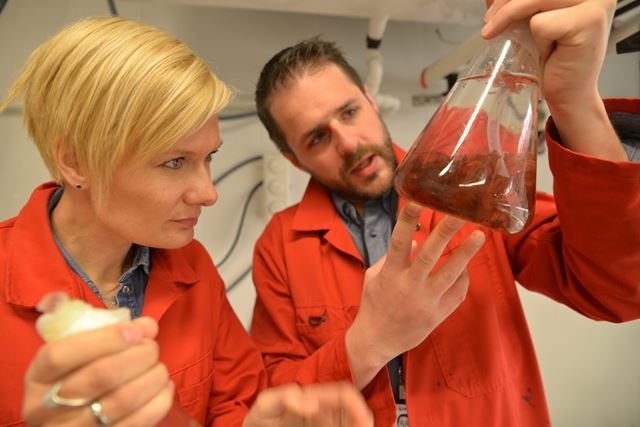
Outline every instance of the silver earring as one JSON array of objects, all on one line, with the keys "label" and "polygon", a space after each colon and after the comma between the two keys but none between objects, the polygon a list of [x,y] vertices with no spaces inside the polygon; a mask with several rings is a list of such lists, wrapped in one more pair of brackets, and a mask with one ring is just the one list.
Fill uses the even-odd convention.
[{"label": "silver earring", "polygon": [[77,189],[81,189],[82,187],[82,185],[78,183],[77,183],[73,186]]}]

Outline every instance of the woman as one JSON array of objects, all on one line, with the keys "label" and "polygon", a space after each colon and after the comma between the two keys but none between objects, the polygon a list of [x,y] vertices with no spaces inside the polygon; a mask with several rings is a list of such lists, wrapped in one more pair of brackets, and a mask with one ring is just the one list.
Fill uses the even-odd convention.
[{"label": "woman", "polygon": [[[266,382],[260,355],[254,348],[226,299],[224,285],[204,248],[194,238],[194,228],[203,207],[215,204],[217,195],[210,178],[210,162],[220,145],[217,114],[229,101],[230,91],[186,45],[155,28],[121,18],[91,18],[72,24],[36,49],[0,109],[23,93],[25,123],[54,181],[38,187],[17,217],[0,223],[0,293],[6,297],[0,305],[3,350],[0,363],[2,377],[0,424],[153,425],[165,418],[173,405],[201,424],[227,426],[283,425],[302,420],[350,419],[354,426],[369,423],[367,411],[359,394],[346,385],[327,385],[304,389],[294,386],[266,391],[248,411]],[[53,292],[62,292],[98,307],[129,307],[134,320],[43,345],[33,326],[38,312],[51,302],[41,298]]]}]

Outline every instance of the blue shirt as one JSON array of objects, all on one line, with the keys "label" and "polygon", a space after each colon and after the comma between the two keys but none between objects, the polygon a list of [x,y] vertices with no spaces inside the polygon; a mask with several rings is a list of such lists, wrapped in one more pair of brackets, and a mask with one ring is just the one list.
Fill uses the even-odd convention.
[{"label": "blue shirt", "polygon": [[386,253],[392,229],[391,210],[392,212],[391,189],[380,198],[369,200],[365,203],[364,210],[364,218],[361,218],[354,206],[343,198],[335,193],[330,193],[335,207],[341,219],[347,228],[365,263],[368,266],[372,265]]},{"label": "blue shirt", "polygon": [[[119,278],[119,289],[115,297],[117,302],[118,307],[126,307],[130,309],[132,318],[136,318],[141,316],[145,292],[148,281],[151,266],[150,261],[150,248],[134,244],[132,248],[133,250],[133,261],[132,266]],[[103,296],[92,280],[84,273],[80,267],[66,251],[52,229],[51,230],[54,240],[68,264],[77,275],[80,276],[100,299],[104,300]],[[50,217],[53,210],[58,203],[63,193],[63,187],[54,192],[49,201],[48,209]]]},{"label": "blue shirt", "polygon": [[[364,208],[364,218],[360,217],[355,207],[339,195],[331,193],[333,203],[341,219],[347,228],[367,267],[373,264],[386,253],[397,210],[397,198],[395,198],[394,190],[391,189],[381,197],[366,201]],[[400,355],[388,362],[387,366],[395,401],[399,403],[405,403],[400,391],[400,371],[402,364],[402,356]]]}]

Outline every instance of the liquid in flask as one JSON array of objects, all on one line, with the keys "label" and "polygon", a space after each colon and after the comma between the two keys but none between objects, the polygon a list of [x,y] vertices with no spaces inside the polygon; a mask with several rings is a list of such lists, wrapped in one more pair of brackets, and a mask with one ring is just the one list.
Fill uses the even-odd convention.
[{"label": "liquid in flask", "polygon": [[398,192],[403,198],[486,227],[514,233],[522,230],[532,218],[535,206],[536,176],[537,113],[539,86],[538,56],[526,26],[509,29],[500,39],[491,41],[481,56],[475,60],[452,88],[440,107],[419,136],[397,169],[394,183]]}]

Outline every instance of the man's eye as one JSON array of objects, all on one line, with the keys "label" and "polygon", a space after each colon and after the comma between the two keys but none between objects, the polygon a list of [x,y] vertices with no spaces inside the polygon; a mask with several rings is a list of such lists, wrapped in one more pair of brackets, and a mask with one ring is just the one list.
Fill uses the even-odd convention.
[{"label": "man's eye", "polygon": [[323,132],[317,132],[312,136],[311,143],[312,145],[320,142],[326,138],[327,132],[321,131]]},{"label": "man's eye", "polygon": [[163,166],[164,166],[171,169],[178,169],[182,166],[184,159],[182,158],[177,158],[168,161],[163,164]]},{"label": "man's eye", "polygon": [[350,108],[346,110],[345,110],[343,114],[343,116],[347,119],[354,117],[356,115],[357,109],[355,108]]}]

